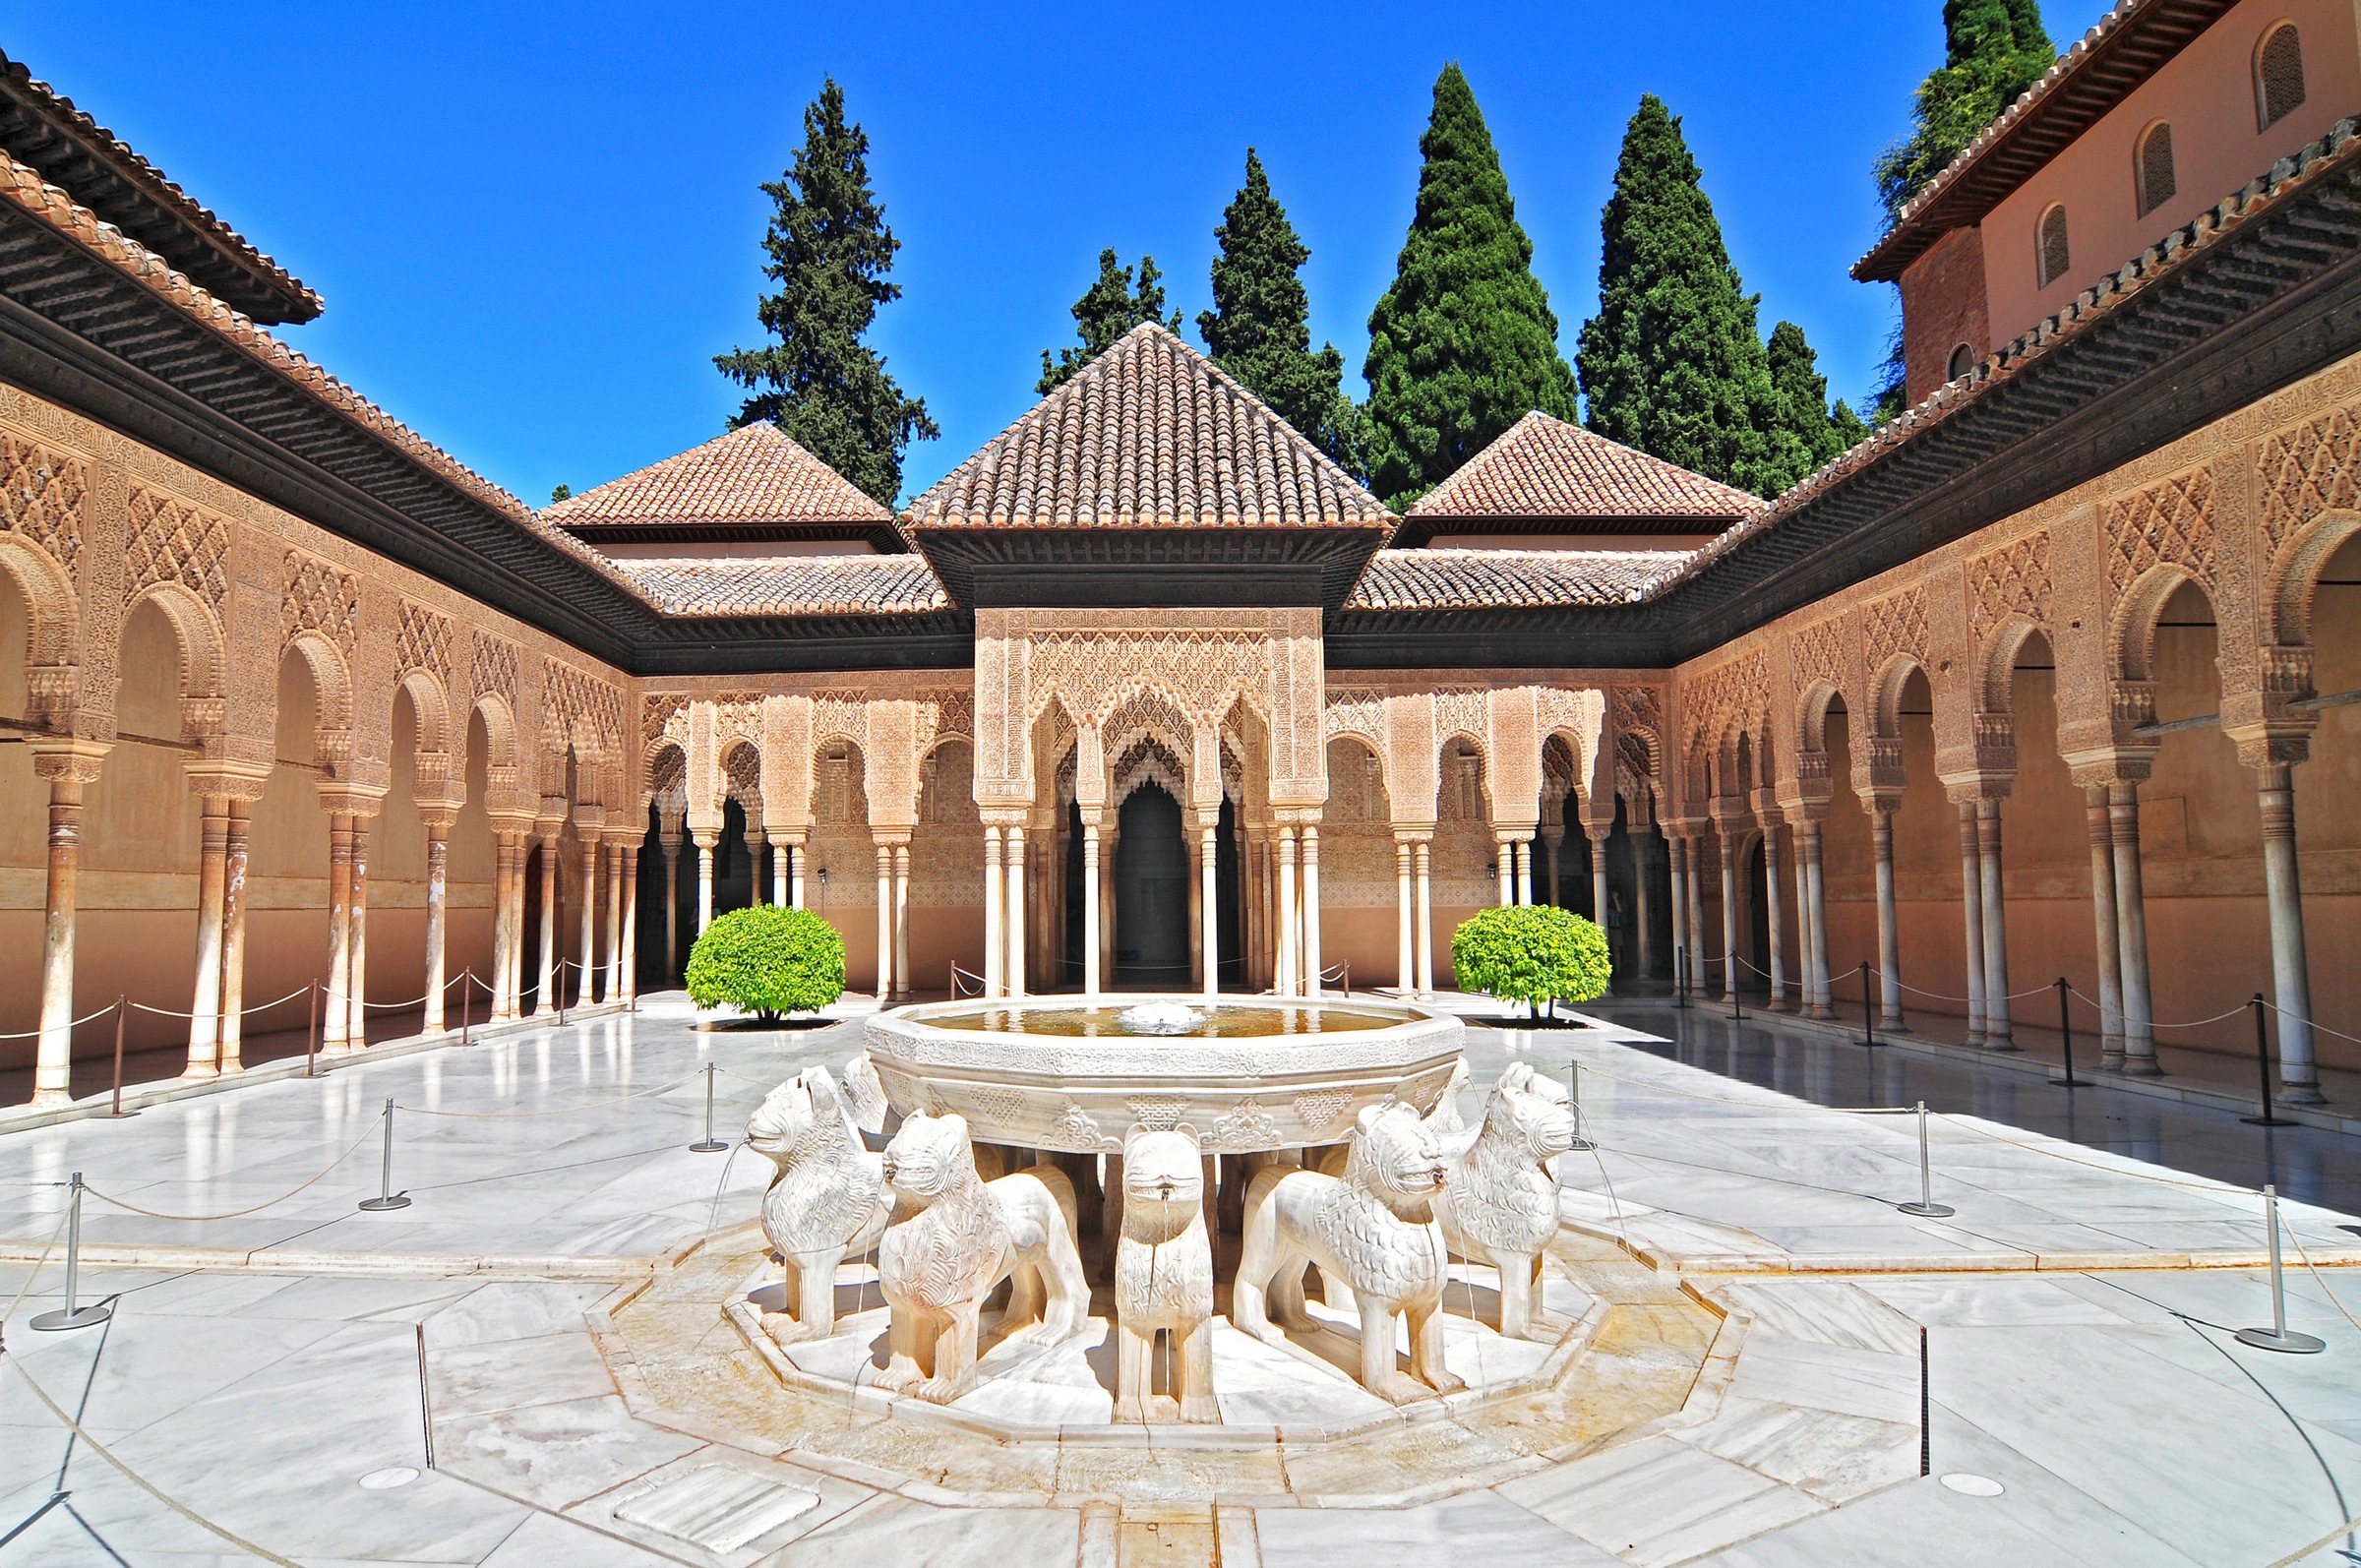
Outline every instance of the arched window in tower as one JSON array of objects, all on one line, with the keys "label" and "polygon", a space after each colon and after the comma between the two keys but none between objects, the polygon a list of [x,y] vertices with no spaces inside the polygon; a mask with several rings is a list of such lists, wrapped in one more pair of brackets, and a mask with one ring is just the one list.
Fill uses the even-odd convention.
[{"label": "arched window in tower", "polygon": [[2145,216],[2159,209],[2174,196],[2176,190],[2172,131],[2169,123],[2159,122],[2149,128],[2141,139],[2138,148],[2136,175],[2139,213]]},{"label": "arched window in tower", "polygon": [[1946,379],[1950,382],[1957,382],[1968,376],[1974,366],[1975,358],[1971,345],[1963,341],[1952,350],[1947,366]]},{"label": "arched window in tower", "polygon": [[2066,210],[2061,206],[2054,205],[2043,212],[2038,225],[2037,266],[2039,282],[2043,287],[2056,281],[2066,273],[2071,264],[2070,259]]},{"label": "arched window in tower", "polygon": [[2257,53],[2256,90],[2260,126],[2266,130],[2306,101],[2306,90],[2299,29],[2291,23],[2282,23],[2268,30]]}]

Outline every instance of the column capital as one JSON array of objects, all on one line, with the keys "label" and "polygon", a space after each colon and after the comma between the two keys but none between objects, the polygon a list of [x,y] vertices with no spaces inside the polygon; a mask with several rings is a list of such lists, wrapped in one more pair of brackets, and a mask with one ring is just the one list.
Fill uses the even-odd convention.
[{"label": "column capital", "polygon": [[2083,788],[2133,785],[2147,782],[2151,775],[2156,747],[2150,746],[2107,748],[2085,752],[2068,752],[2063,754],[2073,784]]},{"label": "column capital", "polygon": [[1434,834],[1436,824],[1429,822],[1398,822],[1393,824],[1392,832],[1396,842],[1402,844],[1415,844],[1421,842],[1430,842]]},{"label": "column capital", "polygon": [[2223,731],[2235,744],[2240,764],[2252,768],[2285,767],[2308,761],[2310,738],[2318,723],[2316,716],[2302,718],[2234,725],[2224,724]]},{"label": "column capital", "polygon": [[193,794],[202,798],[257,802],[263,798],[270,768],[211,761],[187,763],[184,771]]},{"label": "column capital", "polygon": [[456,809],[441,806],[422,806],[418,813],[419,819],[429,834],[438,837],[447,834],[455,821],[457,814]]},{"label": "column capital", "polygon": [[320,780],[316,786],[323,809],[335,815],[365,818],[373,818],[380,814],[387,790],[383,787],[358,785],[343,781]]},{"label": "column capital", "polygon": [[906,847],[912,842],[913,830],[908,827],[873,827],[871,835],[874,845],[880,849]]},{"label": "column capital", "polygon": [[1998,802],[2008,799],[2013,785],[2014,772],[1975,769],[1963,772],[1939,774],[1939,778],[1945,789],[1947,800],[1960,805],[1984,802]]},{"label": "column capital", "polygon": [[91,784],[99,778],[104,759],[111,749],[111,742],[83,739],[35,739],[31,746],[34,770],[38,777]]}]

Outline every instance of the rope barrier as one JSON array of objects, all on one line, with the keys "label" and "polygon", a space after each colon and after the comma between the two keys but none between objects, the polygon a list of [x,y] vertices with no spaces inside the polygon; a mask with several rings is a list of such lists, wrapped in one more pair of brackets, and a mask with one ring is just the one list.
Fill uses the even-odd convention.
[{"label": "rope barrier", "polygon": [[464,1119],[522,1119],[570,1114],[620,1104],[657,1094],[691,1081],[702,1075],[701,1068],[698,1072],[609,1100],[536,1111],[510,1113],[475,1113],[409,1107],[413,1115]]},{"label": "rope barrier", "polygon": [[364,1127],[359,1137],[320,1172],[297,1186],[278,1196],[248,1208],[219,1214],[186,1215],[150,1210],[106,1194],[85,1183],[84,1188],[91,1196],[117,1208],[145,1217],[183,1223],[208,1223],[250,1215],[286,1201],[319,1182],[353,1154],[385,1118],[382,1113]]},{"label": "rope barrier", "polygon": [[[70,1021],[62,1027],[73,1029],[115,1010],[119,1003],[108,1003],[91,1013]],[[0,1034],[0,1041],[37,1038],[49,1031],[37,1028],[30,1031],[16,1033]]]},{"label": "rope barrier", "polygon": [[58,1223],[7,1309],[0,1313],[0,1325],[13,1317],[30,1293],[34,1282],[47,1261],[73,1214],[70,1207],[61,1211]]}]

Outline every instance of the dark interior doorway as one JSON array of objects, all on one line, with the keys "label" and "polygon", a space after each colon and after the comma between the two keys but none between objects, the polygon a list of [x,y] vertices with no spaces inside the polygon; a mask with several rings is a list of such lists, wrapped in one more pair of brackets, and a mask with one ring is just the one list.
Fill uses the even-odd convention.
[{"label": "dark interior doorway", "polygon": [[1186,990],[1192,976],[1188,938],[1188,898],[1189,859],[1181,831],[1182,815],[1179,802],[1161,786],[1148,783],[1131,794],[1120,807],[1115,874],[1116,926],[1115,985],[1123,989]]}]

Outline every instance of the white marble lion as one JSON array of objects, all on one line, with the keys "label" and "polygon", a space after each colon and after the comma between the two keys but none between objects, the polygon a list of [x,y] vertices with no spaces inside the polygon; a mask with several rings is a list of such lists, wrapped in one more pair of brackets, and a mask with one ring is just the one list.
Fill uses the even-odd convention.
[{"label": "white marble lion", "polygon": [[1169,1332],[1179,1367],[1174,1389],[1182,1422],[1215,1422],[1220,1418],[1214,1394],[1211,1320],[1214,1303],[1214,1264],[1204,1214],[1205,1185],[1202,1153],[1194,1129],[1184,1123],[1169,1131],[1133,1125],[1123,1147],[1121,1221],[1113,1279],[1119,1340],[1117,1419],[1146,1422],[1151,1418],[1152,1357],[1158,1332]]},{"label": "white marble lion", "polygon": [[879,1283],[889,1307],[889,1363],[877,1380],[881,1387],[946,1405],[975,1385],[981,1304],[1002,1278],[1012,1278],[1012,1295],[1002,1324],[1040,1319],[1036,1340],[1054,1346],[1081,1336],[1088,1324],[1089,1290],[1076,1247],[1077,1207],[1069,1178],[1053,1167],[1039,1166],[986,1183],[978,1175],[967,1122],[957,1115],[938,1116],[922,1112],[909,1115],[883,1153],[883,1176],[895,1196],[895,1218],[879,1238]]},{"label": "white marble lion", "polygon": [[890,1211],[879,1156],[865,1149],[844,1099],[826,1068],[815,1065],[771,1091],[748,1122],[748,1146],[772,1162],[778,1171],[762,1199],[760,1213],[766,1238],[785,1263],[784,1295],[793,1311],[764,1312],[762,1326],[781,1345],[832,1334],[835,1277],[843,1258],[867,1252],[887,1225]]},{"label": "white marble lion", "polygon": [[[1441,1307],[1447,1253],[1431,1205],[1446,1176],[1446,1161],[1434,1136],[1409,1103],[1365,1107],[1357,1119],[1342,1176],[1270,1167],[1257,1175],[1247,1188],[1241,1261],[1235,1279],[1231,1316],[1235,1326],[1275,1345],[1285,1341],[1265,1301],[1285,1328],[1316,1326],[1303,1309],[1302,1281],[1307,1263],[1349,1286],[1360,1316],[1361,1381],[1369,1391],[1396,1404],[1456,1392],[1466,1385],[1445,1368]],[[1395,1365],[1396,1318],[1407,1315],[1412,1372],[1405,1376]]]},{"label": "white marble lion", "polygon": [[1547,1342],[1557,1337],[1538,1311],[1542,1256],[1558,1229],[1558,1188],[1552,1162],[1571,1147],[1577,1130],[1567,1089],[1521,1062],[1508,1065],[1488,1098],[1483,1122],[1472,1142],[1455,1158],[1434,1208],[1451,1251],[1470,1260],[1491,1264],[1500,1274],[1501,1332],[1508,1337]]}]

